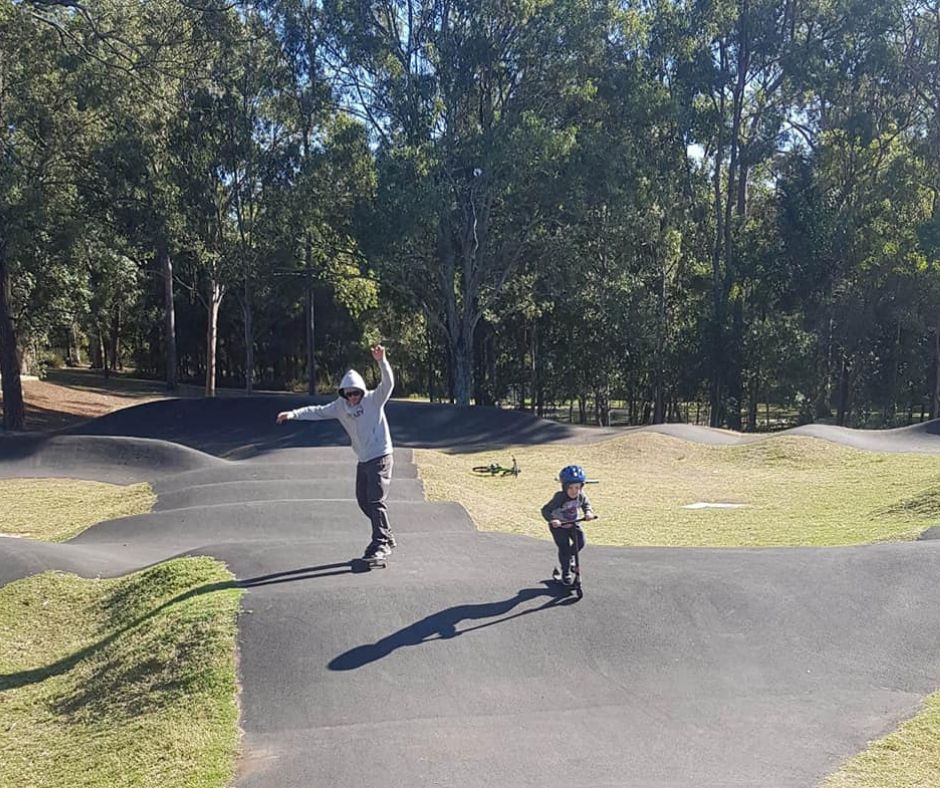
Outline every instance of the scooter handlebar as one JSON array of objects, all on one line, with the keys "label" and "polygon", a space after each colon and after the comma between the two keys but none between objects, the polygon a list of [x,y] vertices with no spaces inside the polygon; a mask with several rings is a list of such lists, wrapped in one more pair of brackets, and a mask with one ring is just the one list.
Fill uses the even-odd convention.
[{"label": "scooter handlebar", "polygon": [[550,524],[550,527],[572,528],[575,524],[587,521],[598,519],[596,515],[590,518],[583,517],[572,520],[566,521],[562,521],[556,526]]}]

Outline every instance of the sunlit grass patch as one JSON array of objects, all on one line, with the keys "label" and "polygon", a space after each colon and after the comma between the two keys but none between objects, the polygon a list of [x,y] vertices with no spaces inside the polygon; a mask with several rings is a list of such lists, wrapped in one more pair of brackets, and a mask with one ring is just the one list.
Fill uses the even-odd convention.
[{"label": "sunlit grass patch", "polygon": [[156,497],[148,484],[116,485],[97,482],[49,478],[32,479],[0,479],[0,511],[4,512],[0,525],[0,534],[49,541],[65,541],[96,523],[120,517],[145,513],[151,510]]},{"label": "sunlit grass patch", "polygon": [[[415,456],[430,500],[454,500],[463,504],[481,529],[505,531],[549,538],[538,508],[558,489],[557,472],[568,463],[580,464],[600,483],[585,488],[602,519],[587,525],[589,540],[598,544],[689,546],[830,546],[916,538],[924,529],[940,522],[940,459],[929,455],[871,453],[808,437],[782,436],[740,446],[709,446],[651,432],[634,432],[599,444],[523,446],[469,454],[450,454],[422,449]],[[474,475],[470,468],[496,461],[507,467],[515,455],[523,471],[518,478]],[[683,509],[697,502],[746,504],[741,509]]]},{"label": "sunlit grass patch", "polygon": [[940,692],[927,697],[920,713],[886,737],[871,743],[866,751],[850,759],[835,773],[829,776],[822,784],[822,788],[935,788],[940,785]]},{"label": "sunlit grass patch", "polygon": [[224,786],[233,776],[237,744],[237,715],[235,657],[236,615],[241,591],[234,586],[234,578],[221,563],[209,558],[177,559],[119,579],[92,581],[53,571],[14,582],[0,590],[0,786],[40,786],[59,787],[123,785],[152,786]]}]

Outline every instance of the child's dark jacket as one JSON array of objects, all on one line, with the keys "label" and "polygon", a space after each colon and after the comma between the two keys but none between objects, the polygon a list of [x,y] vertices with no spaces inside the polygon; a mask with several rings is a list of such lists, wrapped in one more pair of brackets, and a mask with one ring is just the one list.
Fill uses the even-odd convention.
[{"label": "child's dark jacket", "polygon": [[565,490],[560,490],[553,496],[551,500],[542,507],[541,514],[546,521],[556,520],[567,522],[577,520],[580,509],[586,515],[593,513],[589,499],[582,490],[575,499],[569,498]]}]

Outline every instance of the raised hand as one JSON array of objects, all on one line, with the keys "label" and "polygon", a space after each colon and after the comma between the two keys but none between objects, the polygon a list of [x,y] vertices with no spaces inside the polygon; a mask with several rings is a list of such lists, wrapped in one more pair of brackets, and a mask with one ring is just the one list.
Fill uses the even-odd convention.
[{"label": "raised hand", "polygon": [[375,361],[380,362],[384,359],[385,355],[385,349],[383,345],[377,344],[371,348],[371,352],[373,357]]},{"label": "raised hand", "polygon": [[284,411],[286,412],[281,412],[277,415],[276,422],[278,425],[289,419],[291,413]]}]

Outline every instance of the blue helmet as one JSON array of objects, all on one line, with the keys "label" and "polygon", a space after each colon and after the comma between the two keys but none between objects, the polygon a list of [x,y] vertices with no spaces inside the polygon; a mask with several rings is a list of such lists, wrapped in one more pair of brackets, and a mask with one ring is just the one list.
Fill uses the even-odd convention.
[{"label": "blue helmet", "polygon": [[583,468],[578,465],[569,465],[562,469],[559,474],[559,479],[563,485],[574,484],[574,483],[583,484],[586,480],[586,475]]}]

